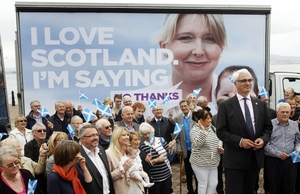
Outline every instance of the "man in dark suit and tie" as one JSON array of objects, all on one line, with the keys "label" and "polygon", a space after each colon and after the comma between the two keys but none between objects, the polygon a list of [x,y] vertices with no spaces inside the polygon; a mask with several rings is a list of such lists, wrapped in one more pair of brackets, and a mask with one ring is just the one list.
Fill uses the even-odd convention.
[{"label": "man in dark suit and tie", "polygon": [[95,193],[104,194],[115,194],[112,177],[111,176],[106,154],[104,148],[101,146],[99,146],[99,136],[98,132],[94,126],[90,124],[86,124],[81,128],[79,132],[81,141],[81,151],[82,156],[86,159],[86,165],[92,177],[93,188],[93,192],[89,194]]},{"label": "man in dark suit and tie", "polygon": [[121,109],[122,111],[121,115],[122,119],[121,121],[115,123],[119,126],[126,127],[131,133],[131,131],[135,131],[139,132],[139,127],[140,125],[134,122],[133,121],[133,108],[130,106],[125,106]]},{"label": "man in dark suit and tie", "polygon": [[225,194],[254,194],[255,181],[260,169],[264,163],[264,152],[263,148],[268,142],[273,128],[271,122],[266,104],[260,100],[250,97],[250,92],[252,88],[253,78],[247,69],[242,69],[233,73],[232,77],[237,91],[237,94],[233,97],[221,103],[218,108],[217,131],[217,135],[224,145],[223,166],[225,169]]}]

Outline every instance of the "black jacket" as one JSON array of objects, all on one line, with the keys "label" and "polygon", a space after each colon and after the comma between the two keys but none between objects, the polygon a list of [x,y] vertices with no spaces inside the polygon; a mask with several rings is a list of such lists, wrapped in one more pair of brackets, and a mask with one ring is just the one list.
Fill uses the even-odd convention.
[{"label": "black jacket", "polygon": [[64,115],[64,119],[62,122],[61,119],[57,116],[57,112],[49,118],[49,121],[52,122],[53,126],[53,130],[47,130],[47,138],[48,140],[51,135],[52,135],[53,131],[58,131],[65,132],[67,134],[70,132],[67,129],[67,127],[70,122],[70,117],[66,114]]}]

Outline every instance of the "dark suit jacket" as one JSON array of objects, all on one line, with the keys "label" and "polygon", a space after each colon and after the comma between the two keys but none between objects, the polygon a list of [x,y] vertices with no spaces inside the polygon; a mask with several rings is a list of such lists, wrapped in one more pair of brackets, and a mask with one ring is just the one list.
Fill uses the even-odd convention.
[{"label": "dark suit jacket", "polygon": [[[263,165],[264,161],[264,148],[254,151],[251,149],[245,149],[240,147],[241,138],[252,139],[248,131],[246,124],[237,96],[235,96],[221,103],[218,109],[217,130],[217,135],[219,139],[223,141],[224,147],[223,165],[225,168],[238,169],[245,169],[249,168],[251,162],[251,158],[253,153],[254,152],[260,169]],[[264,142],[264,146],[269,142],[272,129],[272,124],[269,116],[268,111],[266,104],[262,101],[258,99],[251,97],[253,109],[255,120],[255,138],[261,138]]]},{"label": "dark suit jacket", "polygon": [[[139,132],[139,127],[140,125],[134,122],[132,122],[133,126],[135,130],[135,131]],[[115,123],[119,126],[126,127],[125,123],[122,121],[120,121]]]},{"label": "dark suit jacket", "polygon": [[31,158],[34,162],[38,162],[39,156],[39,151],[40,147],[38,146],[38,142],[34,139],[25,144],[24,149],[24,155],[29,158]]},{"label": "dark suit jacket", "polygon": [[175,124],[174,122],[169,120],[168,118],[164,117],[161,118],[160,136],[158,130],[158,126],[156,122],[155,117],[150,121],[149,125],[150,124],[155,130],[155,134],[153,135],[156,137],[162,137],[166,140],[165,141],[169,143],[171,140],[172,142],[172,138],[171,134],[173,134],[174,130]]},{"label": "dark suit jacket", "polygon": [[[86,160],[86,165],[92,177],[93,188],[93,192],[89,193],[88,191],[87,194],[92,194],[96,193],[99,194],[103,194],[103,184],[102,173],[98,171],[98,170],[94,164],[86,153],[82,146],[81,147],[81,151],[80,149],[81,154]],[[115,194],[113,183],[113,181],[111,175],[107,158],[104,148],[102,146],[98,146],[100,151],[99,154],[98,154],[104,165],[108,174],[109,185],[110,189],[110,194]]]}]

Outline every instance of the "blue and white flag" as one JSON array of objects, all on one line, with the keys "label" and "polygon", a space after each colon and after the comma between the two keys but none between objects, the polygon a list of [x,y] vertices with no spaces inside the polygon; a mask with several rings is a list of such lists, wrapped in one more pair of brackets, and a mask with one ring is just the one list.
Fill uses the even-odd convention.
[{"label": "blue and white flag", "polygon": [[156,99],[149,98],[148,101],[148,107],[151,108],[155,108],[156,106]]},{"label": "blue and white flag", "polygon": [[38,180],[33,180],[29,179],[28,183],[28,187],[27,194],[34,194],[35,191],[37,187],[37,184]]},{"label": "blue and white flag", "polygon": [[151,133],[149,139],[150,137],[150,146],[152,146],[154,141],[154,135],[152,134]]},{"label": "blue and white flag", "polygon": [[92,102],[92,104],[97,106],[98,107],[103,104],[101,102],[96,99],[98,98],[95,98]]},{"label": "blue and white flag", "polygon": [[296,150],[290,154],[290,155],[292,159],[294,164],[295,163],[300,162],[300,150],[298,149]]},{"label": "blue and white flag", "polygon": [[73,140],[74,137],[75,129],[72,125],[68,124],[67,129],[68,130],[70,135]]},{"label": "blue and white flag", "polygon": [[263,86],[259,94],[261,97],[268,98],[269,96],[268,92],[267,91]]},{"label": "blue and white flag", "polygon": [[231,83],[235,83],[234,82],[232,75],[230,75],[229,79]]},{"label": "blue and white flag", "polygon": [[109,105],[105,105],[101,104],[102,105],[98,106],[98,110],[99,110],[102,116],[108,117],[112,116],[111,110]]},{"label": "blue and white flag", "polygon": [[91,112],[87,107],[86,109],[84,109],[82,113],[86,121],[87,122],[88,122],[96,118],[97,118],[97,116]]},{"label": "blue and white flag", "polygon": [[168,94],[164,99],[162,103],[163,104],[170,103],[171,98],[170,97]]},{"label": "blue and white flag", "polygon": [[79,99],[88,99],[88,97],[81,91],[79,91]]},{"label": "blue and white flag", "polygon": [[47,109],[44,107],[40,107],[42,108],[38,109],[38,111],[42,117],[46,117],[49,113]]},{"label": "blue and white flag", "polygon": [[176,123],[175,126],[173,134],[174,133],[177,137],[179,135],[183,127],[183,124]]},{"label": "blue and white flag", "polygon": [[193,94],[192,95],[196,97],[197,97],[202,89],[203,88],[200,88],[193,90]]},{"label": "blue and white flag", "polygon": [[8,134],[4,132],[1,132],[0,135],[0,140],[2,140],[3,136]]}]

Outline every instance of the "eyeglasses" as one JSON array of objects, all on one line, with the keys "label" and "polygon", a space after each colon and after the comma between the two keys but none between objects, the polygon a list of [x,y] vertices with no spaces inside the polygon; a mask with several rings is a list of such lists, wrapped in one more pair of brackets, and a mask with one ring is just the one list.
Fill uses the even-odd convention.
[{"label": "eyeglasses", "polygon": [[27,120],[18,120],[18,122],[27,122]]},{"label": "eyeglasses", "polygon": [[107,129],[112,128],[112,126],[110,125],[103,128]]},{"label": "eyeglasses", "polygon": [[88,138],[94,137],[92,138],[99,137],[99,136],[98,132],[97,134],[93,134],[88,136],[82,136]]},{"label": "eyeglasses", "polygon": [[12,168],[13,166],[17,166],[21,163],[19,162],[21,161],[17,160],[12,163],[7,164],[6,167],[8,168]]},{"label": "eyeglasses", "polygon": [[41,133],[43,132],[46,133],[46,129],[39,129],[41,130],[36,130],[36,132]]},{"label": "eyeglasses", "polygon": [[253,82],[253,81],[252,77],[251,79],[248,79],[236,80],[236,82],[244,83],[249,82],[249,83]]}]

